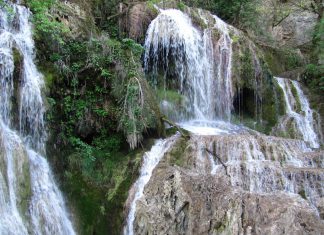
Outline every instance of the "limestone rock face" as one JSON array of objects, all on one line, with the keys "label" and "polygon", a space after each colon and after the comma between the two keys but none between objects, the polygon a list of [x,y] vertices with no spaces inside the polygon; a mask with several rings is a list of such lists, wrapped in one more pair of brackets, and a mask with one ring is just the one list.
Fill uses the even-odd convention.
[{"label": "limestone rock face", "polygon": [[317,223],[317,219],[315,213],[309,205],[297,197],[290,197],[286,194],[279,194],[261,195],[238,191],[229,185],[225,178],[202,176],[188,174],[176,168],[168,168],[167,171],[158,172],[154,180],[155,184],[150,184],[147,189],[147,194],[145,200],[141,200],[139,204],[135,230],[137,234],[281,234],[285,233],[290,234],[319,234],[323,228],[323,223]]},{"label": "limestone rock face", "polygon": [[158,12],[154,7],[153,5],[149,5],[148,3],[138,3],[131,7],[130,8],[125,17],[121,19],[120,23],[124,32],[125,31],[126,35],[127,33],[129,38],[131,38],[140,43],[143,43],[145,39],[145,35],[148,27],[151,21],[157,16]]},{"label": "limestone rock face", "polygon": [[307,11],[299,11],[294,12],[277,26],[272,29],[272,35],[274,39],[278,42],[280,46],[285,46],[297,47],[304,46],[312,42],[312,37],[317,21],[318,16],[315,13]]},{"label": "limestone rock face", "polygon": [[[262,1],[255,1],[257,15],[255,21],[258,30],[263,33],[256,37],[256,38],[266,44],[278,47],[287,47],[304,49],[312,43],[312,36],[315,29],[315,26],[318,20],[318,14],[314,10],[314,6],[316,5],[313,0],[306,0],[302,1],[294,0],[289,1],[271,0],[264,0]],[[247,30],[251,32],[257,30],[252,28]],[[262,35],[266,35],[268,36],[263,38]]]},{"label": "limestone rock face", "polygon": [[[318,158],[323,153],[308,153],[303,141],[243,133],[239,135],[217,136],[192,136],[189,141],[181,139],[167,153],[154,171],[152,176],[144,191],[144,196],[137,203],[134,230],[134,234],[299,234],[320,234],[324,231],[323,212],[323,186],[324,172],[321,166],[322,162]],[[216,156],[213,156],[204,150],[206,148]],[[225,165],[227,170],[221,165],[220,159]]]},{"label": "limestone rock face", "polygon": [[68,1],[60,2],[59,8],[52,10],[55,11],[51,14],[56,17],[58,21],[62,22],[65,26],[70,31],[69,36],[73,38],[73,39],[85,37],[86,38],[92,35],[96,35],[96,29],[95,22],[93,16],[90,11],[90,6],[88,2],[81,0],[76,1]]}]

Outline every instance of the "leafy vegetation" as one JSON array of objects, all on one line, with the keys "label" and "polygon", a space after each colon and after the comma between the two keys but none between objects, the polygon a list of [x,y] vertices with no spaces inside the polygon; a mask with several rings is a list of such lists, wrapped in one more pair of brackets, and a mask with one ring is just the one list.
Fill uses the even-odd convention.
[{"label": "leafy vegetation", "polygon": [[[34,36],[38,50],[37,57],[41,71],[44,75],[47,87],[47,97],[48,111],[46,117],[51,134],[48,143],[48,154],[57,172],[62,172],[61,181],[75,207],[80,219],[81,234],[102,234],[108,231],[112,234],[119,234],[123,220],[123,205],[127,197],[127,193],[137,174],[143,150],[131,151],[143,140],[142,135],[147,129],[154,130],[162,128],[159,118],[159,110],[143,77],[140,58],[143,51],[142,46],[127,38],[118,38],[117,28],[105,20],[97,19],[97,25],[93,24],[89,26],[93,32],[99,32],[98,27],[108,30],[100,33],[95,33],[91,36],[85,33],[80,37],[74,37],[64,22],[64,3],[56,0],[27,0],[26,3],[33,12],[33,20],[35,27]],[[96,1],[93,5],[93,11],[96,16],[105,17],[109,14],[113,14],[119,1]],[[109,10],[99,8],[109,6]],[[107,224],[107,218],[112,222]]]},{"label": "leafy vegetation", "polygon": [[324,65],[307,64],[306,69],[303,75],[303,79],[306,85],[307,85],[311,88],[318,91],[321,94],[324,90]]},{"label": "leafy vegetation", "polygon": [[32,10],[33,14],[33,22],[35,26],[35,32],[34,36],[37,41],[46,40],[46,45],[60,45],[64,44],[63,35],[69,31],[62,23],[58,21],[52,16],[50,11],[58,7],[60,1],[54,0],[46,0],[42,1],[36,0],[26,0],[27,6]]},{"label": "leafy vegetation", "polygon": [[198,0],[185,0],[186,3],[191,6],[200,7],[204,9],[209,10],[213,13],[217,15],[221,18],[229,22],[238,26],[245,24],[250,24],[254,22],[255,12],[255,2],[252,0],[214,0],[210,1]]},{"label": "leafy vegetation", "polygon": [[305,83],[307,85],[318,93],[323,96],[324,86],[324,67],[323,63],[324,59],[324,17],[322,17],[316,26],[315,31],[313,36],[313,40],[314,48],[312,58],[312,63],[308,64],[303,75],[303,80]]},{"label": "leafy vegetation", "polygon": [[[155,115],[146,105],[146,98],[143,84],[139,84],[140,80],[140,75],[138,71],[138,64],[134,61],[139,59],[142,47],[128,39],[121,42],[103,36],[99,39],[91,39],[87,42],[67,41],[60,51],[51,55],[50,60],[60,77],[54,80],[53,87],[61,89],[52,90],[51,94],[52,112],[48,114],[48,121],[53,131],[57,137],[56,142],[72,147],[69,156],[69,162],[73,167],[78,166],[84,179],[91,184],[101,185],[110,180],[109,175],[103,172],[116,168],[110,164],[106,164],[109,159],[125,148],[125,139],[129,142],[132,148],[136,147],[145,128],[154,127],[154,123],[147,120]],[[130,138],[136,134],[135,142]],[[143,88],[143,94],[138,92]],[[130,56],[135,57],[129,61]]]}]

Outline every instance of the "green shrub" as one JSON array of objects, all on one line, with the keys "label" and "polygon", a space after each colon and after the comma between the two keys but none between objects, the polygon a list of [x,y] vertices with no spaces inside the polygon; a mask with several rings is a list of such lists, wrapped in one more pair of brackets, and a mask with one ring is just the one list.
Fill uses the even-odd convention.
[{"label": "green shrub", "polygon": [[49,45],[52,43],[64,44],[64,40],[62,36],[69,31],[61,22],[56,21],[50,13],[51,9],[56,7],[60,3],[56,0],[26,0],[26,3],[33,13],[33,21],[35,28],[34,32],[34,36],[36,40],[42,40],[45,44]]},{"label": "green shrub", "polygon": [[303,80],[307,86],[308,86],[313,89],[318,90],[323,92],[324,90],[324,65],[322,65],[308,64],[304,73],[303,74]]}]

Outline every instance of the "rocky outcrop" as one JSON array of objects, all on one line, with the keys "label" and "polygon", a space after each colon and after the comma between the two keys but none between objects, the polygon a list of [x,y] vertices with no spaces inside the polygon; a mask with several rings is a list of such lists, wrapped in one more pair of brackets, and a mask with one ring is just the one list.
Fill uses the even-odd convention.
[{"label": "rocky outcrop", "polygon": [[[145,3],[139,3],[132,6],[127,10],[127,12],[126,16],[120,19],[120,24],[122,28],[123,31],[127,34],[129,38],[131,38],[140,43],[144,43],[146,31],[151,21],[157,16],[158,12],[158,10],[152,5],[154,4],[147,3],[143,2]],[[124,8],[126,7],[125,5]]]},{"label": "rocky outcrop", "polygon": [[[275,0],[267,0],[263,1],[256,1],[256,7],[258,15],[256,15],[255,22],[258,27],[247,29],[251,33],[264,43],[268,45],[279,47],[285,47],[305,49],[312,43],[312,36],[315,29],[315,26],[318,20],[318,8],[313,0],[298,1],[298,0],[287,1]],[[267,36],[263,38],[261,35]]]},{"label": "rocky outcrop", "polygon": [[312,12],[299,10],[296,9],[285,19],[279,24],[272,28],[271,33],[273,38],[275,39],[279,46],[301,47],[305,47],[312,43],[312,36],[314,32],[315,27],[317,23],[318,15]]},{"label": "rocky outcrop", "polygon": [[52,9],[51,15],[56,18],[57,21],[62,22],[64,26],[68,29],[68,36],[74,39],[87,38],[90,36],[97,34],[97,30],[93,16],[91,12],[91,3],[81,0],[76,0],[74,1],[61,1],[56,8]]},{"label": "rocky outcrop", "polygon": [[265,195],[240,192],[229,186],[224,178],[210,177],[197,177],[187,174],[183,171],[173,168],[163,174],[159,174],[155,180],[159,179],[158,183],[151,185],[148,189],[156,192],[159,191],[159,194],[147,195],[145,200],[139,202],[135,233],[138,234],[281,234],[285,233],[290,234],[319,234],[324,228],[323,223],[319,223],[313,209],[297,196],[290,197],[285,193]]},{"label": "rocky outcrop", "polygon": [[[135,234],[321,234],[324,228],[323,215],[323,203],[324,193],[322,192],[324,175],[323,168],[319,168],[321,164],[317,159],[322,153],[306,153],[307,149],[302,141],[285,139],[260,135],[251,135],[246,133],[239,135],[217,136],[192,136],[189,142],[181,138],[158,165],[144,191],[144,195],[137,203],[134,230]],[[206,147],[210,152],[205,151]]]},{"label": "rocky outcrop", "polygon": [[305,67],[306,64],[313,63],[317,60],[314,54],[314,34],[321,15],[323,10],[323,5],[321,5],[320,1],[308,0],[303,1],[295,0],[288,1],[274,0],[266,0],[262,1],[255,1],[256,10],[255,17],[251,20],[255,27],[247,27],[246,29],[251,38],[261,46],[266,55],[266,60],[273,73],[277,76],[288,71],[294,71],[296,76],[301,73],[298,69]]},{"label": "rocky outcrop", "polygon": [[127,13],[122,15],[124,16],[119,18],[119,22],[121,29],[121,31],[125,33],[128,37],[133,39],[139,43],[143,44],[145,40],[145,36],[150,23],[159,13],[159,9],[165,9],[172,8],[177,9],[179,5],[178,0],[168,0],[164,1],[156,1],[158,2],[150,1],[130,3],[121,6],[120,11],[121,12],[125,11]]}]

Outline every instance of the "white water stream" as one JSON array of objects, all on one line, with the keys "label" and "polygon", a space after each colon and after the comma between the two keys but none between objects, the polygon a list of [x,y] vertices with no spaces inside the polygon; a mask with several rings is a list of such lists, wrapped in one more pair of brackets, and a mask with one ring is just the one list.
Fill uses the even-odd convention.
[{"label": "white water stream", "polygon": [[181,11],[173,9],[162,10],[158,17],[152,21],[147,32],[145,44],[144,66],[146,71],[150,75],[155,86],[160,85],[158,80],[158,74],[162,73],[164,77],[163,89],[168,89],[168,85],[166,79],[171,71],[176,80],[179,94],[185,96],[186,100],[186,105],[184,105],[184,110],[178,110],[175,117],[176,121],[187,121],[195,119],[201,120],[212,121],[218,118],[226,120],[230,119],[232,104],[233,91],[231,79],[232,43],[226,23],[214,15],[214,28],[218,29],[220,33],[219,40],[215,43],[211,29],[207,29],[202,33],[193,26],[190,18]]},{"label": "white water stream", "polygon": [[139,178],[138,179],[133,186],[131,190],[135,192],[135,194],[132,200],[129,211],[127,219],[127,224],[124,229],[124,234],[133,235],[133,222],[135,218],[136,208],[137,201],[143,196],[144,188],[149,181],[151,177],[153,171],[164,155],[172,146],[179,136],[177,135],[164,140],[157,140],[156,142],[150,151],[145,153],[143,158],[143,162]]},{"label": "white water stream", "polygon": [[0,234],[8,235],[15,234],[47,234],[70,235],[75,234],[73,227],[62,196],[56,184],[46,159],[42,156],[45,152],[46,131],[44,120],[44,107],[42,93],[44,83],[42,74],[38,71],[34,62],[34,42],[32,36],[32,26],[30,22],[31,12],[23,6],[8,3],[8,8],[0,8],[0,150]]},{"label": "white water stream", "polygon": [[[299,83],[296,81],[291,81],[287,79],[275,77],[284,94],[285,104],[286,108],[286,112],[288,116],[294,119],[296,128],[298,132],[302,135],[302,139],[310,144],[311,147],[315,148],[319,148],[320,144],[319,143],[319,138],[314,129],[315,124],[313,116],[313,111],[310,107],[309,101],[304,94],[301,88]],[[296,93],[295,95],[292,89],[295,89]]]}]

